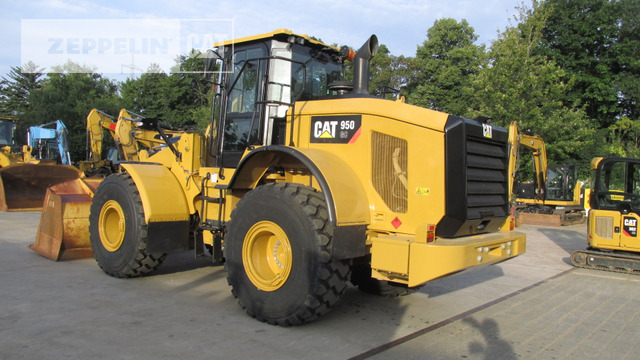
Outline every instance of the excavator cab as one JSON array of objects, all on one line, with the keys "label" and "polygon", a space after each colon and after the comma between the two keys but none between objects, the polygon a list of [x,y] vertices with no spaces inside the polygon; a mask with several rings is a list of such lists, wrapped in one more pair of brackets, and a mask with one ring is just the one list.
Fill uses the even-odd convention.
[{"label": "excavator cab", "polygon": [[553,201],[561,201],[570,202],[574,201],[576,188],[579,192],[582,184],[578,182],[577,173],[577,169],[575,164],[553,164],[548,167],[545,187],[546,189],[546,199]]},{"label": "excavator cab", "polygon": [[637,228],[640,217],[640,159],[618,158],[605,158],[597,162],[594,170],[595,180],[590,199],[591,210],[589,216],[589,241],[591,247],[610,249],[634,249],[640,252],[640,243]]},{"label": "excavator cab", "polygon": [[640,273],[640,238],[638,232],[638,226],[640,218],[640,159],[626,158],[596,158],[591,161],[593,187],[591,191],[589,202],[591,209],[588,215],[588,249],[574,252],[571,258],[573,264],[578,267],[588,268],[627,273]]}]

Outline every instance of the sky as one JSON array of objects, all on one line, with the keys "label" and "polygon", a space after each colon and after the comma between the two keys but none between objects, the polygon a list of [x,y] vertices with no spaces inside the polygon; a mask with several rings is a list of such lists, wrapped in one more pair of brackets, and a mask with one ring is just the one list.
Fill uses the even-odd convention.
[{"label": "sky", "polygon": [[[193,25],[197,20],[206,20],[203,26],[216,27],[216,35],[242,37],[265,33],[284,28],[297,33],[316,37],[329,44],[348,45],[357,49],[374,33],[381,44],[385,44],[393,55],[415,56],[416,48],[427,39],[426,33],[436,20],[443,18],[466,19],[479,37],[477,43],[489,46],[506,27],[513,23],[512,19],[521,0],[397,0],[393,1],[375,0],[281,0],[277,1],[259,0],[210,0],[206,1],[184,0],[114,0],[106,1],[84,0],[0,0],[0,76],[6,77],[12,66],[21,66],[26,50],[35,48],[48,51],[47,55],[30,54],[38,65],[50,58],[49,54],[60,52],[67,56],[67,48],[77,53],[88,52],[86,46],[105,41],[117,48],[118,43],[92,35],[109,27],[127,32],[129,37],[135,37],[129,44],[150,52],[154,44],[162,44],[151,38],[162,39],[162,33],[170,32],[176,23]],[[99,64],[98,73],[110,72],[125,74],[128,70],[122,65],[109,69]],[[109,56],[100,56],[93,46],[93,59],[101,57],[109,61]],[[163,51],[178,52],[182,50],[166,45]],[[36,46],[41,39],[49,40],[44,46]],[[138,65],[143,55],[136,55]],[[136,29],[142,23],[143,30]],[[58,43],[53,39],[63,39]]]}]

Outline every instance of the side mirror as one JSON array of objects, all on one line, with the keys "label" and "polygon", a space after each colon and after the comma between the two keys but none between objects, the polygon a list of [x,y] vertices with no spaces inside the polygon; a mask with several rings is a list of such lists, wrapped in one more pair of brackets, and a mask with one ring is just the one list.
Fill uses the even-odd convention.
[{"label": "side mirror", "polygon": [[216,64],[218,60],[222,60],[222,58],[219,53],[213,50],[209,49],[205,54],[204,74],[206,78],[211,79],[216,72]]}]

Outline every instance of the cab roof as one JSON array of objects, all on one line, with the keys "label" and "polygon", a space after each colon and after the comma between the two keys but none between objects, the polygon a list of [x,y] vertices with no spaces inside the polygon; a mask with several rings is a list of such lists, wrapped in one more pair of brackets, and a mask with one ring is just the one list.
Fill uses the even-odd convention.
[{"label": "cab roof", "polygon": [[311,38],[307,35],[302,34],[294,34],[291,30],[285,29],[278,29],[271,32],[262,34],[239,38],[237,39],[227,40],[215,43],[213,47],[219,47],[231,45],[237,45],[243,43],[247,43],[257,41],[263,41],[269,39],[276,39],[286,41],[292,36],[296,38],[301,38],[312,44],[322,47],[330,48],[337,51],[341,50],[337,47],[326,44]]}]

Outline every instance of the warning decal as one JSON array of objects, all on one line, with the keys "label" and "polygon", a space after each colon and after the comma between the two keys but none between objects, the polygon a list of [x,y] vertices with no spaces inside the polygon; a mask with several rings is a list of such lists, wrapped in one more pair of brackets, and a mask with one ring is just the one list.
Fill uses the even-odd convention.
[{"label": "warning decal", "polygon": [[361,127],[361,115],[343,115],[339,116],[311,116],[311,127],[310,142],[313,143],[344,143],[343,144],[354,143],[360,135]]}]

